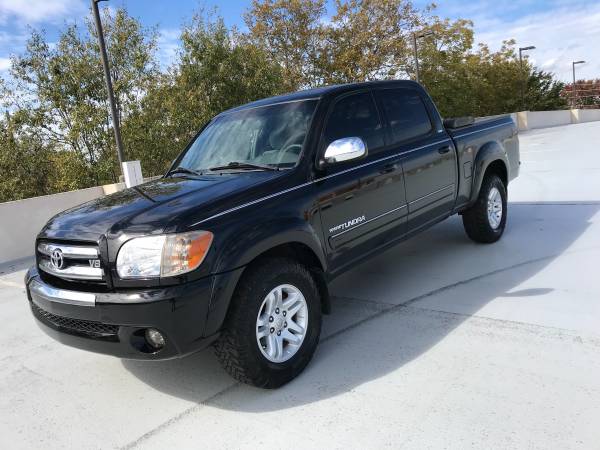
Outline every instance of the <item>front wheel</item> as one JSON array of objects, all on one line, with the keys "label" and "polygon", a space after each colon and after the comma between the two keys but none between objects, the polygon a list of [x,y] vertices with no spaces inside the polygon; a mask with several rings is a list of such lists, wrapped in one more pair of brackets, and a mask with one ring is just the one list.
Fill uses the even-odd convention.
[{"label": "front wheel", "polygon": [[507,200],[506,187],[500,178],[494,174],[490,174],[485,177],[482,183],[477,201],[473,206],[462,214],[464,228],[468,236],[474,241],[484,243],[493,243],[500,239],[505,229],[507,213]]},{"label": "front wheel", "polygon": [[304,369],[310,360],[318,344],[321,327],[321,303],[318,289],[310,272],[302,265],[292,260],[281,258],[270,258],[262,261],[254,267],[248,268],[236,290],[224,329],[220,337],[215,344],[215,352],[225,370],[238,381],[264,388],[276,388],[292,380]]}]

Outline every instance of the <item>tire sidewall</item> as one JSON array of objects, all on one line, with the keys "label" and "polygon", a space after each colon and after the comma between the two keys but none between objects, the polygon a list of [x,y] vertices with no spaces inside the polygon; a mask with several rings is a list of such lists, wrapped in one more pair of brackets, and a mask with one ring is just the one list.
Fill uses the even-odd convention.
[{"label": "tire sidewall", "polygon": [[[241,334],[248,339],[248,350],[259,366],[257,369],[275,374],[279,373],[286,378],[288,372],[294,373],[302,369],[309,361],[319,341],[321,326],[320,302],[315,284],[310,275],[308,279],[302,272],[290,271],[281,271],[274,268],[272,275],[255,280],[251,287],[240,300],[248,302],[248,308],[253,315],[247,321]],[[279,363],[275,363],[268,360],[262,353],[256,338],[256,318],[266,296],[276,287],[283,284],[289,284],[299,289],[305,299],[308,310],[308,322],[307,331],[301,346],[296,353],[289,360]]]},{"label": "tire sidewall", "polygon": [[[485,222],[488,228],[488,232],[496,238],[495,240],[499,239],[502,235],[506,226],[507,216],[507,195],[505,186],[498,176],[494,175],[487,178],[482,187],[482,198],[483,206],[486,216]],[[490,192],[494,187],[499,191],[502,203],[502,214],[501,221],[498,227],[494,229],[490,223],[487,214],[488,197]]]}]

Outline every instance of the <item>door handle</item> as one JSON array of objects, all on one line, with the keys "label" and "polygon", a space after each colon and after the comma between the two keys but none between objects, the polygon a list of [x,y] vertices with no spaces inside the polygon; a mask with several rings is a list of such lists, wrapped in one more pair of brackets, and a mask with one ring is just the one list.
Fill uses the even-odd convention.
[{"label": "door handle", "polygon": [[445,154],[449,152],[450,152],[451,148],[450,146],[445,146],[438,149],[438,151],[439,154]]}]

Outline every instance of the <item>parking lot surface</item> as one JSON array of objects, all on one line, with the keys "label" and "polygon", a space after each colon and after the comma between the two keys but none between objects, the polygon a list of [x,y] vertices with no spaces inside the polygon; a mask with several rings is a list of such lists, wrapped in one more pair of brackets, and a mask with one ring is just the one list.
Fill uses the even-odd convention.
[{"label": "parking lot surface", "polygon": [[299,378],[279,390],[265,391],[236,383],[221,370],[210,349],[181,360],[158,362],[125,361],[61,346],[39,330],[30,314],[22,282],[26,263],[0,267],[0,448],[259,448],[483,448],[598,449],[600,442],[600,199],[600,122],[531,131],[521,135],[522,174],[509,188],[508,229],[500,242],[492,245],[476,245],[465,236],[459,216],[451,218],[337,279],[332,286],[333,314],[325,318],[322,341],[311,364]]}]

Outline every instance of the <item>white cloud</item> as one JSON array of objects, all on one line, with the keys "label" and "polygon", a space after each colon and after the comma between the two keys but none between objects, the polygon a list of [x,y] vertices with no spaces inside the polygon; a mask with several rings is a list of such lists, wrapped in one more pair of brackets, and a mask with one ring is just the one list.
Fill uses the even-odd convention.
[{"label": "white cloud", "polygon": [[10,58],[2,57],[0,57],[0,72],[2,72],[7,71],[10,67],[11,63]]},{"label": "white cloud", "polygon": [[173,63],[174,63],[177,57],[177,52],[180,47],[180,39],[181,29],[162,29],[159,31],[158,42],[158,56],[160,64],[164,68],[168,67]]},{"label": "white cloud", "polygon": [[520,46],[536,45],[536,49],[528,52],[531,62],[544,70],[554,72],[559,79],[569,82],[572,78],[571,65],[572,60],[587,60],[588,64],[577,66],[577,78],[600,78],[600,8],[600,4],[581,4],[568,6],[559,3],[540,12],[527,14],[510,21],[502,20],[503,15],[494,10],[473,19],[475,24],[475,41],[487,43],[493,50],[499,48],[503,40],[514,38]]},{"label": "white cloud", "polygon": [[10,56],[19,53],[22,49],[24,43],[27,39],[28,35],[20,32],[11,32],[0,30],[0,72],[6,72],[10,66]]},{"label": "white cloud", "polygon": [[79,14],[86,7],[82,0],[0,0],[0,22],[4,23],[14,19],[21,23],[33,24],[43,22],[52,22],[63,19],[67,17],[71,17],[75,14]]}]

